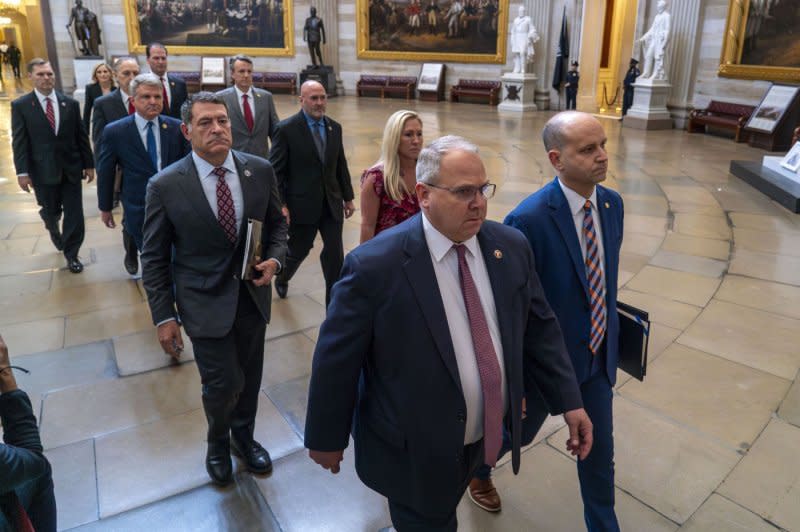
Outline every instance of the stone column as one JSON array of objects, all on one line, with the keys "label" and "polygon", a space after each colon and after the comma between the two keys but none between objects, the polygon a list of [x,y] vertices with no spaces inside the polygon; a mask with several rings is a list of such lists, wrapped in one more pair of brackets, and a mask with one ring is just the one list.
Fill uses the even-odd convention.
[{"label": "stone column", "polygon": [[696,47],[699,39],[698,34],[700,24],[702,0],[673,0],[667,4],[671,17],[671,35],[667,53],[669,60],[667,67],[668,77],[672,87],[667,102],[672,117],[676,123],[676,127],[682,128],[688,116],[692,86],[693,74],[696,70],[697,60]]},{"label": "stone column", "polygon": [[[333,67],[336,76],[337,94],[344,95],[344,90],[340,75],[339,47],[338,38],[338,4],[337,0],[313,0],[311,4],[317,8],[317,15],[324,21],[325,29],[326,43],[323,50],[323,57],[325,64]],[[302,32],[302,26],[298,30]]]},{"label": "stone column", "polygon": [[536,107],[540,110],[548,110],[550,106],[550,84],[552,79],[552,67],[549,71],[551,75],[548,76],[548,66],[552,66],[553,59],[551,51],[551,2],[536,0],[525,0],[524,4],[535,26],[540,37],[539,41],[535,46],[536,54],[534,58],[534,66],[533,71],[539,79],[536,84],[535,97]]}]

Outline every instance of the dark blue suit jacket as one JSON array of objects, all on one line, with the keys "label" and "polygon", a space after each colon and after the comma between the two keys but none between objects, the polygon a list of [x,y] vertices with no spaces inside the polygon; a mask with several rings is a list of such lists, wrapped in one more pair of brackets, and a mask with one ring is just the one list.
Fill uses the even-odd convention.
[{"label": "dark blue suit jacket", "polygon": [[[355,441],[356,469],[365,484],[393,501],[432,516],[458,504],[461,461],[464,446],[466,411],[454,349],[420,214],[355,248],[346,258],[340,281],[334,286],[327,317],[321,328],[313,362],[304,441],[309,450],[332,451],[346,448],[351,430]],[[477,235],[492,287],[502,342],[509,402],[504,422],[511,435],[513,470],[518,472],[521,429],[521,406],[523,394],[538,388],[553,414],[581,407],[581,398],[555,316],[548,305],[534,268],[533,257],[521,234],[498,223],[486,221]]]},{"label": "dark blue suit jacket", "polygon": [[[118,165],[122,171],[122,188],[120,196],[125,212],[124,221],[125,229],[134,239],[138,249],[142,249],[142,230],[144,219],[146,187],[148,182],[158,171],[153,165],[137,129],[134,114],[106,125],[102,133],[97,168],[97,185],[99,210],[110,211],[113,207],[113,190],[115,174]],[[191,148],[180,129],[180,121],[160,114],[158,118],[161,149],[161,167],[165,168],[188,154]]]},{"label": "dark blue suit jacket", "polygon": [[[591,357],[588,347],[590,328],[590,312],[588,288],[580,246],[569,204],[558,182],[554,180],[527,198],[506,217],[505,224],[520,230],[528,240],[536,258],[536,270],[542,283],[548,301],[558,317],[579,384],[590,377]],[[608,315],[606,337],[606,372],[612,387],[616,380],[619,326],[616,302],[620,250],[623,236],[623,203],[619,193],[598,185],[596,189],[605,259],[606,301]]]}]

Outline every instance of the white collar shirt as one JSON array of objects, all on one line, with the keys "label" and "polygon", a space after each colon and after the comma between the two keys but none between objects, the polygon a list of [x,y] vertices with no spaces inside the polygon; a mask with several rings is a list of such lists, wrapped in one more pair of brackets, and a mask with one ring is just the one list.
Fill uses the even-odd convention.
[{"label": "white collar shirt", "polygon": [[153,132],[155,140],[157,156],[157,171],[160,171],[162,167],[161,160],[161,136],[159,130],[159,119],[157,117],[152,120],[148,121],[138,113],[134,113],[134,118],[137,129],[146,152],[147,150],[147,124],[153,122]]},{"label": "white collar shirt", "polygon": [[[587,199],[565,185],[558,178],[558,182],[567,200],[578,238],[584,264],[587,256],[586,239],[583,229],[584,215],[584,206]],[[592,217],[597,238],[600,266],[604,282],[606,282],[605,267],[605,258],[600,215],[597,202],[597,188],[595,187],[590,197]]]},{"label": "white collar shirt", "polygon": [[58,99],[55,90],[51,91],[49,95],[46,96],[40,92],[35,88],[34,91],[43,111],[46,116],[47,102],[48,97],[51,101],[54,113],[55,123],[55,133],[57,134],[59,130],[60,122],[60,111]]},{"label": "white collar shirt", "polygon": [[255,96],[254,91],[252,85],[247,92],[242,92],[239,88],[234,85],[234,89],[237,96],[237,101],[243,117],[245,115],[244,110],[243,104],[243,100],[242,96],[246,94],[248,97],[248,102],[252,115],[254,122],[256,117],[255,102]]},{"label": "white collar shirt", "polygon": [[[215,217],[218,218],[217,190],[218,176],[212,172],[216,167],[211,164],[200,157],[193,151],[192,156],[203,190]],[[237,234],[241,227],[243,212],[243,194],[239,175],[230,150],[225,161],[221,166],[225,168],[227,172],[224,179],[232,195],[234,206],[236,221]]]}]

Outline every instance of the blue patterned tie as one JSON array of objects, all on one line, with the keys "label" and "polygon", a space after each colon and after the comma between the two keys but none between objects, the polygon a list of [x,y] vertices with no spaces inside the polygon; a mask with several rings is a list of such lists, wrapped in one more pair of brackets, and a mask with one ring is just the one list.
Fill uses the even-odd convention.
[{"label": "blue patterned tie", "polygon": [[152,163],[154,169],[158,172],[158,158],[156,142],[155,137],[153,130],[153,122],[149,121],[147,124],[147,131],[146,135],[147,147],[148,154]]},{"label": "blue patterned tie", "polygon": [[592,354],[596,355],[605,335],[607,314],[605,300],[605,283],[600,265],[599,250],[596,231],[594,226],[590,200],[587,200],[584,206],[584,213],[583,230],[586,241],[586,258],[585,263],[587,280],[589,289],[591,313],[591,330],[589,347]]}]

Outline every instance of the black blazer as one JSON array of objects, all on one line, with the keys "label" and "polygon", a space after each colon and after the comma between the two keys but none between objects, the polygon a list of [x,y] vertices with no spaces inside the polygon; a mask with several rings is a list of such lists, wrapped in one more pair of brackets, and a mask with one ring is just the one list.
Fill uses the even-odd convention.
[{"label": "black blazer", "polygon": [[182,105],[186,100],[188,96],[187,86],[183,79],[177,76],[171,75],[167,72],[167,78],[170,88],[170,105],[168,110],[165,106],[161,114],[171,116],[174,118],[180,119],[180,110]]},{"label": "black blazer", "polygon": [[92,116],[91,138],[95,148],[95,152],[99,154],[100,148],[99,143],[100,143],[103,131],[106,125],[129,115],[127,106],[123,103],[119,87],[109,94],[97,98],[94,102],[94,110]]},{"label": "black blazer", "polygon": [[59,109],[59,125],[57,134],[53,131],[46,117],[45,111],[33,91],[12,102],[12,144],[16,174],[28,174],[35,186],[42,184],[59,184],[64,178],[74,183],[81,182],[83,169],[94,168],[92,152],[88,137],[83,127],[79,105],[77,101],[53,90]]},{"label": "black blazer", "polygon": [[269,159],[275,169],[282,197],[290,212],[292,221],[301,224],[315,224],[320,218],[324,198],[326,201],[335,220],[343,221],[343,201],[351,201],[354,197],[353,189],[342,142],[342,129],[340,124],[328,117],[324,118],[327,135],[325,161],[321,161],[304,114],[300,112],[280,122],[275,132]]},{"label": "black blazer", "polygon": [[102,89],[99,83],[93,83],[95,82],[85,85],[85,94],[83,112],[83,122],[85,130],[90,133],[91,115],[95,100],[103,96]]}]

